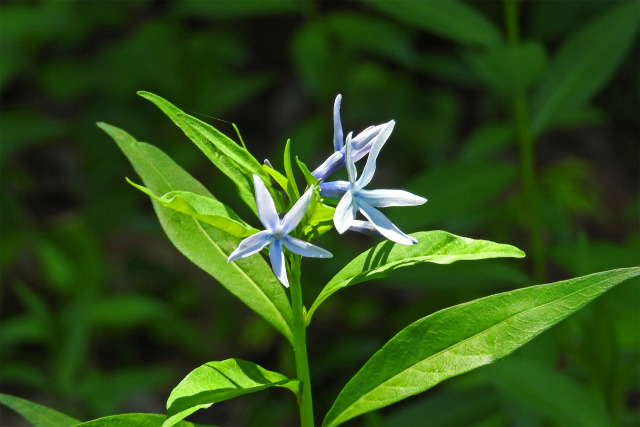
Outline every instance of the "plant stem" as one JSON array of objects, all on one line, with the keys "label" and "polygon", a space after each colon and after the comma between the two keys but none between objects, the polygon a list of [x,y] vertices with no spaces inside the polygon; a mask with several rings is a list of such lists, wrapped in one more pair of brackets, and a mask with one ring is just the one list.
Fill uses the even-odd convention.
[{"label": "plant stem", "polygon": [[290,282],[290,287],[293,316],[293,337],[297,378],[301,381],[301,391],[298,403],[300,408],[301,427],[310,427],[314,426],[313,408],[307,352],[306,345],[306,324],[303,309],[303,302],[300,276],[301,278],[301,257],[297,255],[291,255]]},{"label": "plant stem", "polygon": [[[546,268],[545,255],[541,232],[541,226],[539,214],[537,189],[535,177],[535,161],[534,142],[530,126],[527,100],[523,88],[512,96],[513,119],[515,123],[516,133],[520,148],[520,165],[524,199],[523,204],[532,252],[534,275],[536,282],[543,283],[546,275]],[[516,47],[520,44],[520,39],[518,17],[517,0],[504,0],[506,30],[509,44]]]}]

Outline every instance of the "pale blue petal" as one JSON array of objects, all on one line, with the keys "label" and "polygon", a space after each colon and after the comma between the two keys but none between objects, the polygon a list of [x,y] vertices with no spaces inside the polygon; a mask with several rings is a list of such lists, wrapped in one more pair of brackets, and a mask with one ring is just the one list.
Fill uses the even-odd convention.
[{"label": "pale blue petal", "polygon": [[269,248],[269,255],[273,271],[278,279],[285,287],[289,287],[288,279],[287,279],[285,262],[282,244],[281,239],[277,239],[273,242],[272,242]]},{"label": "pale blue petal", "polygon": [[357,178],[357,171],[355,167],[354,160],[353,162],[352,157],[351,132],[347,137],[345,143],[346,151],[346,155],[345,159],[348,176],[349,180],[352,185],[354,184]]},{"label": "pale blue petal", "polygon": [[266,229],[272,231],[276,229],[280,222],[275,206],[274,202],[271,196],[261,178],[254,174],[253,177],[255,192],[255,196],[258,214],[259,219],[265,228]]},{"label": "pale blue petal", "polygon": [[329,198],[339,200],[348,191],[350,187],[350,183],[347,181],[333,181],[331,182],[324,182],[319,184],[320,195],[325,198]]},{"label": "pale blue petal", "polygon": [[286,236],[283,240],[284,246],[292,252],[306,257],[325,258],[331,258],[333,255],[329,252],[321,248],[303,240],[298,239],[290,236]]},{"label": "pale blue petal", "polygon": [[299,223],[304,216],[308,208],[313,192],[314,186],[311,186],[294,205],[288,213],[284,217],[281,223],[280,230],[285,234],[290,233]]},{"label": "pale blue petal", "polygon": [[345,232],[349,227],[352,223],[355,218],[357,211],[357,207],[354,203],[351,191],[347,191],[342,198],[338,204],[336,208],[334,215],[334,224],[337,231],[341,234]]},{"label": "pale blue petal", "polygon": [[370,126],[352,139],[352,154],[351,156],[354,163],[356,162],[368,154],[371,149],[373,142],[377,136],[384,127],[384,125],[379,125],[375,126]]},{"label": "pale blue petal", "polygon": [[344,144],[343,139],[343,132],[341,123],[340,110],[341,101],[342,97],[340,93],[336,97],[334,104],[333,116],[334,124],[334,151],[338,152],[342,149]]},{"label": "pale blue petal", "polygon": [[348,230],[357,232],[375,237],[384,237],[375,227],[370,221],[354,220]]},{"label": "pale blue petal", "polygon": [[428,200],[424,198],[403,190],[388,190],[384,189],[368,190],[363,189],[358,191],[358,197],[366,202],[370,205],[376,207],[403,206],[417,206],[423,204]]},{"label": "pale blue petal", "polygon": [[358,206],[366,218],[369,219],[380,233],[388,239],[401,244],[410,245],[417,243],[416,239],[407,235],[400,230],[385,216],[379,211],[365,202],[360,200]]},{"label": "pale blue petal", "polygon": [[368,184],[372,179],[375,172],[378,154],[393,130],[396,121],[392,120],[386,124],[385,124],[373,142],[368,158],[361,177],[358,183],[358,188],[362,188]]},{"label": "pale blue petal", "polygon": [[329,176],[344,166],[344,149],[340,151],[335,152],[328,158],[317,168],[311,173],[319,182],[323,181]]},{"label": "pale blue petal", "polygon": [[256,253],[263,249],[268,244],[272,234],[268,230],[263,230],[242,240],[239,245],[230,255],[227,262],[231,262],[247,257]]}]

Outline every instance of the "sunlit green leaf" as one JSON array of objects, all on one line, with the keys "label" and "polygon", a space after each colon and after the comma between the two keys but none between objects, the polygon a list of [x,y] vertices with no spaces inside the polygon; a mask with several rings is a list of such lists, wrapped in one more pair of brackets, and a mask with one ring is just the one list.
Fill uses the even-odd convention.
[{"label": "sunlit green leaf", "polygon": [[497,27],[486,17],[464,2],[452,0],[444,1],[403,1],[369,0],[364,3],[415,27],[429,31],[441,36],[466,45],[491,46],[501,42],[502,37]]},{"label": "sunlit green leaf", "polygon": [[547,72],[533,98],[531,108],[533,133],[538,135],[574,110],[580,107],[600,90],[612,77],[634,43],[639,21],[636,2],[621,2],[622,4],[614,6],[608,13],[601,15],[573,34],[564,42],[548,67]]},{"label": "sunlit green leaf", "polygon": [[268,173],[285,192],[290,201],[295,199],[296,195],[289,181],[286,176],[282,175],[281,173],[267,165],[263,165],[263,169]]},{"label": "sunlit green leaf", "polygon": [[293,203],[300,198],[299,192],[295,178],[292,167],[291,160],[290,140],[288,140],[285,147],[284,158],[284,164],[285,172],[286,176],[291,188],[297,199],[290,201]]},{"label": "sunlit green leaf", "polygon": [[490,363],[509,354],[614,286],[628,279],[640,275],[640,267],[607,271],[545,285],[534,286],[494,295],[442,310],[417,321],[400,332],[369,360],[343,389],[325,418],[324,425],[330,426],[338,425],[358,415],[381,408],[427,390],[444,380]]},{"label": "sunlit green leaf", "polygon": [[165,207],[187,215],[209,224],[238,238],[244,238],[256,233],[258,230],[248,225],[227,206],[215,199],[185,191],[172,191],[159,197],[154,194],[151,190],[145,187],[134,183],[127,179],[130,184],[152,198]]},{"label": "sunlit green leaf", "polygon": [[207,408],[215,403],[258,391],[274,386],[287,388],[298,394],[299,380],[290,379],[278,373],[267,370],[251,362],[238,359],[228,359],[223,361],[207,363],[197,368],[186,376],[173,390],[167,402],[167,411],[168,417],[162,426],[170,427],[199,409]]},{"label": "sunlit green leaf", "polygon": [[262,168],[261,164],[245,149],[211,126],[186,114],[172,104],[157,95],[142,91],[138,94],[152,102],[166,114],[203,152],[217,167],[235,183],[240,198],[256,213],[256,209],[252,181],[252,175],[257,174],[265,183],[270,188],[269,176]]},{"label": "sunlit green leaf", "polygon": [[6,394],[0,393],[0,403],[1,403],[17,412],[35,427],[61,427],[74,426],[80,422],[80,421],[42,405],[23,399]]},{"label": "sunlit green leaf", "polygon": [[315,187],[313,195],[303,221],[302,236],[304,240],[312,240],[317,238],[328,231],[333,227],[333,217],[335,212],[335,208],[322,203],[318,187]]},{"label": "sunlit green leaf", "polygon": [[318,181],[311,173],[307,166],[296,156],[296,161],[305,178],[307,185],[312,185],[316,186],[318,185]]},{"label": "sunlit green leaf", "polygon": [[[77,425],[77,427],[160,427],[162,423],[166,419],[166,415],[146,413],[131,413],[129,414],[123,414],[108,416],[82,423]],[[186,421],[182,421],[174,425],[181,427],[206,427]]]},{"label": "sunlit green leaf", "polygon": [[418,244],[410,245],[397,244],[388,240],[378,244],[355,258],[334,276],[320,293],[309,310],[306,321],[309,322],[314,312],[321,303],[333,293],[345,287],[357,284],[372,279],[386,277],[396,269],[424,262],[430,262],[438,264],[448,264],[461,260],[475,260],[491,258],[510,257],[520,258],[525,256],[524,252],[512,246],[483,240],[475,240],[458,236],[442,231],[417,232],[410,235],[418,240]]},{"label": "sunlit green leaf", "polygon": [[[261,256],[253,256],[227,264],[228,255],[237,248],[240,240],[197,219],[164,207],[156,201],[152,200],[157,215],[163,228],[176,248],[193,262],[212,276],[253,310],[264,318],[291,341],[291,310],[287,296],[271,269]],[[187,173],[162,151],[151,145],[139,142],[122,130],[103,123],[97,124],[114,139],[120,148],[128,158],[147,187],[157,194],[165,194],[175,190],[188,191],[204,197],[215,198],[201,184]]]}]

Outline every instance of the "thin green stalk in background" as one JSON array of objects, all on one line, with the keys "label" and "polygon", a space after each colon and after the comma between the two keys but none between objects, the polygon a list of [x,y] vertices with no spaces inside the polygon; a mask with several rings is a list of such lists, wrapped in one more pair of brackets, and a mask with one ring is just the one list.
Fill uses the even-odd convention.
[{"label": "thin green stalk in background", "polygon": [[302,427],[309,427],[314,425],[313,408],[306,343],[306,324],[303,309],[303,302],[301,284],[301,257],[297,255],[291,255],[290,287],[293,316],[293,337],[297,378],[301,381],[301,387],[299,401],[301,424]]},{"label": "thin green stalk in background", "polygon": [[[534,142],[531,131],[527,101],[523,90],[519,90],[512,98],[513,117],[518,141],[520,148],[520,159],[521,177],[523,189],[525,219],[530,237],[533,261],[534,277],[537,283],[543,283],[546,275],[546,269],[545,256],[541,232],[541,228],[538,205],[538,196],[535,178],[535,163]],[[518,17],[517,0],[505,0],[504,3],[507,34],[509,44],[516,46],[520,44],[520,39]]]}]

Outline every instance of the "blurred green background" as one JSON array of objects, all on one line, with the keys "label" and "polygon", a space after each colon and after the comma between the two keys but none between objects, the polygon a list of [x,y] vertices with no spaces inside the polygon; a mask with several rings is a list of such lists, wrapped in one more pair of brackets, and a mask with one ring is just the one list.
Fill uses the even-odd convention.
[{"label": "blurred green background", "polygon": [[[516,245],[529,254],[525,260],[498,260],[415,267],[334,295],[316,315],[308,334],[317,417],[326,412],[340,389],[366,360],[402,327],[439,309],[504,290],[560,280],[597,271],[640,264],[640,227],[638,3],[618,1],[522,1],[511,20],[503,2],[375,1],[350,2],[246,1],[53,1],[4,1],[0,6],[1,313],[0,318],[0,391],[31,399],[85,420],[118,412],[164,412],[164,403],[174,385],[194,368],[208,361],[239,357],[291,376],[295,374],[291,348],[271,328],[176,251],[162,232],[147,198],[124,181],[125,175],[140,182],[115,144],[94,125],[103,120],[161,148],[252,224],[259,224],[240,204],[227,181],[163,114],[136,94],[137,90],[153,91],[236,139],[231,123],[236,123],[249,149],[258,159],[269,158],[279,170],[286,138],[292,139],[292,152],[313,168],[332,152],[332,107],[335,94],[343,93],[342,120],[346,132],[395,119],[398,125],[379,158],[376,188],[405,188],[430,200],[425,206],[385,211],[406,232],[434,229]],[[501,362],[449,381],[403,403],[355,420],[350,425],[545,425],[640,425],[640,293],[637,279],[614,290]],[[219,404],[190,418],[200,423],[226,425],[287,425],[297,423],[296,405],[285,390],[271,390]],[[307,304],[347,261],[376,242],[352,233],[339,240],[333,231],[317,242],[334,253],[333,260],[305,260],[303,282]],[[4,426],[20,422],[6,409],[0,408]],[[522,186],[529,165],[536,174],[532,187]]]}]

